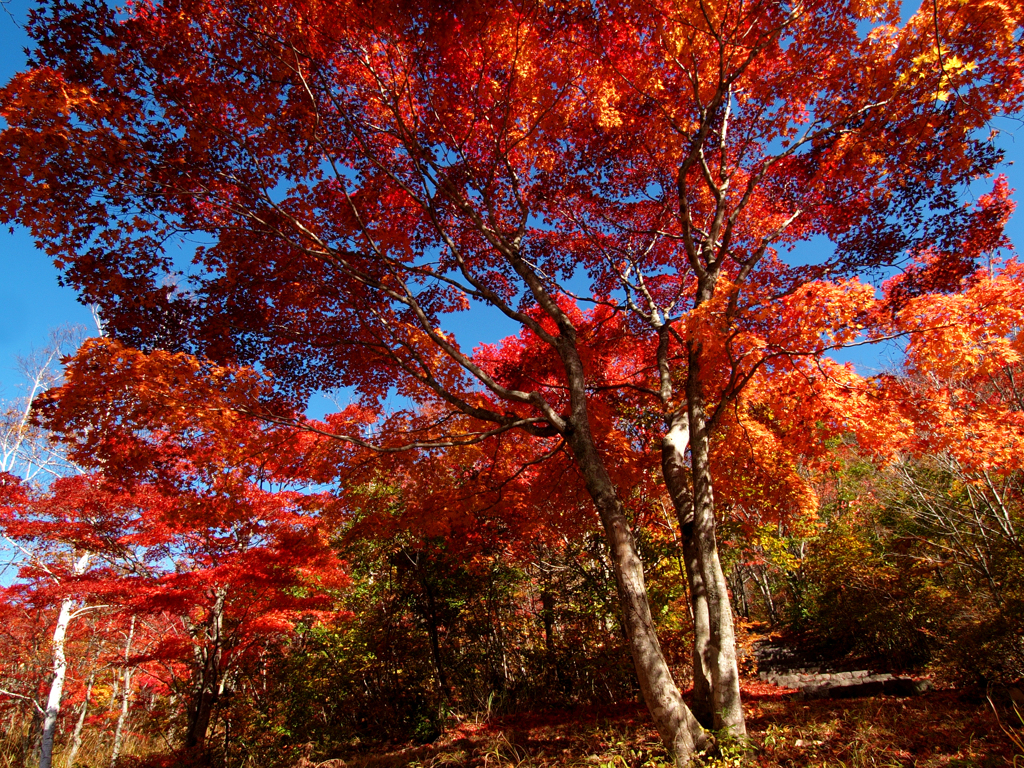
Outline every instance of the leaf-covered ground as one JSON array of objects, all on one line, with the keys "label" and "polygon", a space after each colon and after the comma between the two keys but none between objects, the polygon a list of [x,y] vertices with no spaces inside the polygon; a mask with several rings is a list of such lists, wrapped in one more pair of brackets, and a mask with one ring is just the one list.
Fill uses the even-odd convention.
[{"label": "leaf-covered ground", "polygon": [[[991,768],[1024,765],[1024,729],[1004,729],[986,700],[943,690],[908,699],[882,697],[853,700],[795,701],[784,690],[763,683],[750,683],[743,687],[752,746],[745,754],[727,746],[721,756],[704,760],[706,766],[764,768],[771,766],[807,766],[948,768]],[[638,703],[564,713],[529,713],[492,719],[486,722],[454,721],[433,745],[397,745],[369,753],[359,749],[323,762],[302,761],[297,768],[375,768],[463,766],[503,767],[594,766],[601,768],[659,768],[665,764],[665,754],[644,710]]]}]

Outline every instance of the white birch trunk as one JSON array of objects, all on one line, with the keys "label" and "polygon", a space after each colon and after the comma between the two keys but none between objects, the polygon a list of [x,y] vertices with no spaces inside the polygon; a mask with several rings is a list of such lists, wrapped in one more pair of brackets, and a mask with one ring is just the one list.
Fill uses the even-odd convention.
[{"label": "white birch trunk", "polygon": [[64,768],[74,768],[77,756],[82,744],[83,738],[84,723],[86,719],[93,685],[95,676],[95,669],[90,674],[86,692],[73,734],[70,749],[64,763]]},{"label": "white birch trunk", "polygon": [[[73,616],[75,600],[67,596],[62,602],[53,637],[53,675],[44,715],[39,764],[40,768],[52,768],[52,760],[55,734],[67,669],[67,663],[65,651],[65,641],[68,627]],[[89,553],[80,555],[74,566],[74,575],[81,575],[88,567]]]},{"label": "white birch trunk", "polygon": [[128,664],[134,632],[135,618],[133,615],[131,622],[124,655],[125,665],[122,677],[121,709],[117,722],[110,761],[110,768],[115,768],[119,759],[124,737],[124,728],[129,708],[131,689],[131,669]]}]

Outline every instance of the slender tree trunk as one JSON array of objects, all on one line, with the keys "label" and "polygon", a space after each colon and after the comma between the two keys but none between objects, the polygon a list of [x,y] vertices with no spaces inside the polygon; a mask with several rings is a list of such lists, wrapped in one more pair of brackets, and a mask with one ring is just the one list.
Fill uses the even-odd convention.
[{"label": "slender tree trunk", "polygon": [[90,674],[84,699],[82,703],[81,710],[74,729],[70,748],[64,764],[64,768],[74,768],[78,753],[82,745],[84,725],[87,715],[93,685],[95,676],[95,669]]},{"label": "slender tree trunk", "polygon": [[449,700],[451,696],[449,685],[442,661],[439,639],[439,633],[435,597],[429,578],[422,563],[418,563],[417,568],[420,577],[420,581],[426,597],[426,622],[431,652],[440,691],[444,700]]},{"label": "slender tree trunk", "polygon": [[700,349],[691,343],[687,376],[687,396],[693,488],[694,530],[701,570],[707,595],[710,625],[710,642],[707,651],[707,663],[711,670],[715,726],[716,730],[723,730],[734,738],[745,739],[746,731],[740,696],[738,667],[735,648],[735,634],[727,584],[718,554],[712,480],[710,470],[710,445],[705,407],[700,379]]},{"label": "slender tree trunk", "polygon": [[742,564],[738,563],[732,571],[727,580],[731,582],[731,588],[733,596],[733,600],[738,603],[737,613],[746,620],[750,620],[750,611],[747,590],[747,582],[746,569]]},{"label": "slender tree trunk", "polygon": [[[53,637],[53,675],[44,714],[40,750],[39,768],[51,768],[56,728],[67,670],[67,662],[65,652],[65,644],[66,636],[76,601],[71,598],[66,598],[62,601]],[[85,553],[78,558],[74,567],[74,575],[80,575],[88,568],[89,554]]]},{"label": "slender tree trunk", "polygon": [[200,650],[199,657],[200,665],[198,682],[190,708],[185,743],[186,751],[205,752],[207,735],[214,707],[217,702],[220,691],[223,619],[227,588],[222,586],[217,588],[214,604],[206,627],[207,643]]},{"label": "slender tree trunk", "polygon": [[131,684],[131,670],[128,663],[134,633],[135,617],[132,617],[124,655],[125,666],[123,670],[122,683],[121,708],[116,725],[110,762],[110,768],[115,768],[119,759],[124,736],[124,725],[126,721],[130,702]]},{"label": "slender tree trunk", "polygon": [[123,688],[121,698],[121,707],[116,726],[110,762],[110,767],[115,768],[119,760],[123,745],[125,733],[125,725],[129,709],[131,688],[131,670],[125,668],[123,675]]},{"label": "slender tree trunk", "polygon": [[662,467],[664,479],[675,509],[681,533],[684,562],[689,589],[694,629],[694,647],[692,656],[693,692],[691,707],[695,716],[704,728],[715,728],[711,672],[708,664],[711,635],[707,595],[701,571],[700,560],[694,529],[693,505],[685,457],[685,451],[689,441],[689,432],[685,415],[676,413],[668,418],[668,430],[662,441]]},{"label": "slender tree trunk", "polygon": [[769,582],[763,566],[751,571],[756,584],[764,599],[769,621],[772,626],[778,624],[778,617],[771,590],[771,586]]},{"label": "slender tree trunk", "polygon": [[548,686],[557,685],[559,689],[564,689],[565,677],[564,671],[555,651],[554,636],[554,618],[555,596],[550,581],[550,573],[545,573],[545,583],[540,594],[541,610],[540,614],[543,624],[546,665],[546,681]]},{"label": "slender tree trunk", "polygon": [[541,616],[544,634],[544,641],[545,649],[549,659],[553,659],[554,653],[554,641],[553,637],[554,623],[554,595],[549,584],[545,584],[540,594],[541,608]]}]

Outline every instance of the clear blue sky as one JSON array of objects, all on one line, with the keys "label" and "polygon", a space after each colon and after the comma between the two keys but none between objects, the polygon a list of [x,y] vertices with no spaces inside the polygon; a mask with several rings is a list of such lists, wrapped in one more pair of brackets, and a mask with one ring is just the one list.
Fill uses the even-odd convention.
[{"label": "clear blue sky", "polygon": [[[21,377],[15,363],[17,357],[29,354],[33,349],[45,345],[51,328],[66,324],[93,325],[89,309],[78,303],[74,291],[58,286],[57,273],[49,259],[34,248],[31,238],[21,229],[11,234],[5,226],[0,231],[0,360],[0,398],[5,399],[18,396]],[[28,41],[19,25],[23,25],[29,0],[9,0],[0,9],[0,81],[6,83],[16,72],[24,67],[24,48]]]},{"label": "clear blue sky", "polygon": [[[78,302],[74,292],[58,285],[57,273],[49,259],[34,248],[31,238],[23,231],[16,230],[12,235],[4,228],[0,233],[0,314],[0,400],[17,396],[20,377],[14,359],[46,343],[51,328],[66,324],[80,324],[90,329],[94,328],[89,310]],[[15,72],[24,67],[24,48],[28,41],[22,29],[30,0],[8,0],[0,3],[0,81],[6,83]],[[1010,178],[1010,185],[1020,191],[1017,200],[1024,198],[1024,124],[1020,121],[1005,121],[999,127],[1003,129],[1002,145],[1006,150],[1007,160],[1017,162],[1003,169]],[[886,365],[886,351],[861,349],[844,354],[842,358],[852,360],[866,369]],[[1007,232],[1019,248],[1024,242],[1024,205],[1022,203]],[[480,340],[493,341],[496,334],[485,333]],[[477,334],[484,329],[474,328]]]}]

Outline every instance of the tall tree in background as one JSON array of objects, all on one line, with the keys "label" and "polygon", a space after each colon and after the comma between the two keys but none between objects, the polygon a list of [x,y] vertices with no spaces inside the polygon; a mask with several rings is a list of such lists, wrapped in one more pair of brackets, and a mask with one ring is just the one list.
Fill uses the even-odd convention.
[{"label": "tall tree in background", "polygon": [[[33,64],[3,91],[2,218],[28,226],[118,338],[144,348],[184,348],[226,363],[260,363],[297,401],[316,390],[354,387],[367,405],[396,392],[426,406],[432,420],[374,435],[341,418],[335,439],[388,449],[469,444],[519,430],[532,440],[535,460],[566,447],[603,523],[640,687],[666,745],[681,765],[707,740],[701,723],[684,704],[654,634],[637,547],[608,463],[610,433],[598,413],[608,387],[637,387],[667,424],[664,475],[689,541],[691,586],[708,613],[695,649],[709,682],[697,712],[704,724],[744,734],[727,591],[717,551],[710,439],[755,372],[785,373],[796,358],[817,356],[856,333],[855,327],[830,339],[814,331],[840,307],[847,289],[832,280],[893,261],[928,244],[941,259],[971,214],[957,202],[969,183],[996,166],[1000,153],[979,131],[995,116],[1021,107],[1021,2],[928,2],[902,25],[898,3],[824,0],[796,4],[739,0],[716,3],[286,3],[269,6],[234,0],[179,0],[135,5],[123,16],[95,0],[52,0],[33,16]],[[537,342],[549,363],[540,370],[498,371],[458,344],[459,312],[487,310]],[[627,328],[643,341],[620,380],[594,385],[613,327]],[[789,266],[775,251],[822,235],[837,247],[809,265]],[[191,265],[177,262],[166,241],[181,232],[199,236]],[[796,348],[768,331],[788,312],[788,327],[807,328]],[[587,327],[575,297],[607,309],[610,320]]]},{"label": "tall tree in background", "polygon": [[36,396],[60,383],[62,377],[61,358],[72,354],[85,335],[81,327],[63,327],[52,331],[47,344],[17,362],[23,376],[21,384],[25,391],[23,395],[14,399],[6,399],[0,403],[0,471],[10,473],[36,485],[45,485],[56,477],[74,473],[75,469],[65,459],[55,445],[48,441],[47,435],[32,422],[32,402]]}]

